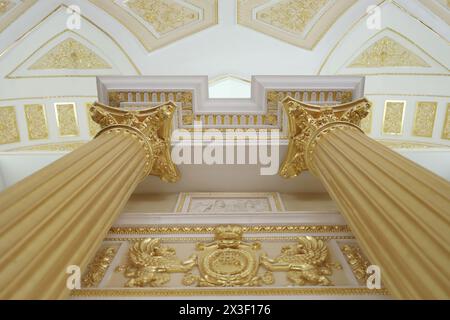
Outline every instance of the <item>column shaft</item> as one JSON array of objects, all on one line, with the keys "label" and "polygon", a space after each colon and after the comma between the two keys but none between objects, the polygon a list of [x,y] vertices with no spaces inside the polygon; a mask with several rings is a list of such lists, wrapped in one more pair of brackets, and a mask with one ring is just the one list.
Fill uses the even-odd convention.
[{"label": "column shaft", "polygon": [[309,168],[319,177],[347,220],[358,241],[372,263],[379,265],[382,269],[382,280],[395,297],[417,299],[449,298],[450,260],[449,246],[450,242],[450,185],[447,181],[369,138],[357,129],[350,126],[338,126],[320,135],[312,145]]},{"label": "column shaft", "polygon": [[146,153],[142,145],[143,141],[130,131],[122,129],[110,129],[97,138],[15,185],[0,194],[0,298],[5,299],[55,299],[67,297],[70,291],[66,288],[66,268],[70,265],[78,265],[83,269],[98,248],[110,227],[121,211],[136,186],[145,174]]}]

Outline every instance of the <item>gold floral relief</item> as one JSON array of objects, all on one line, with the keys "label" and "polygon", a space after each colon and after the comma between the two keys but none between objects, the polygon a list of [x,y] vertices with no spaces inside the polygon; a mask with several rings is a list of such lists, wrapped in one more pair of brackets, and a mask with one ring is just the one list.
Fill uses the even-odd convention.
[{"label": "gold floral relief", "polygon": [[431,67],[424,60],[397,42],[389,37],[384,37],[373,44],[357,57],[349,66],[351,68],[369,68],[392,67]]},{"label": "gold floral relief", "polygon": [[413,135],[421,137],[433,137],[433,132],[436,115],[437,109],[437,102],[418,102],[416,108],[414,123],[413,131]]},{"label": "gold floral relief", "polygon": [[67,38],[53,48],[29,67],[29,70],[40,70],[63,69],[81,70],[92,69],[111,69],[111,66],[104,59],[100,57],[94,52],[73,38]]},{"label": "gold floral relief", "polygon": [[404,110],[406,103],[405,101],[386,101],[385,106],[384,113],[382,130],[383,134],[402,135],[403,131]]},{"label": "gold floral relief", "polygon": [[443,129],[442,138],[450,140],[450,103],[448,103],[447,106],[446,114],[445,116]]},{"label": "gold floral relief", "polygon": [[369,276],[367,269],[371,264],[362,252],[360,248],[356,245],[351,245],[349,244],[341,246],[341,250],[345,257],[347,262],[349,265],[355,277],[361,285],[365,284]]},{"label": "gold floral relief", "polygon": [[60,136],[79,136],[78,119],[77,121],[76,107],[75,103],[62,103],[60,104],[55,104],[55,107],[58,127]]},{"label": "gold floral relief", "polygon": [[305,30],[307,26],[321,10],[329,3],[329,0],[283,0],[256,13],[256,19],[280,29],[297,34],[302,34]]},{"label": "gold floral relief", "polygon": [[0,144],[8,144],[13,143],[20,142],[20,136],[18,127],[17,123],[15,107],[11,106],[5,107],[0,107]]},{"label": "gold floral relief", "polygon": [[186,25],[199,20],[199,14],[195,11],[172,0],[129,0],[124,3],[131,11],[151,25],[159,34],[165,34]]},{"label": "gold floral relief", "polygon": [[24,105],[24,110],[27,123],[28,133],[30,140],[35,140],[48,139],[49,135],[46,116],[45,109],[45,105],[36,104]]},{"label": "gold floral relief", "polygon": [[83,276],[82,281],[82,287],[97,287],[102,280],[105,274],[116,254],[118,250],[118,246],[108,246],[100,249],[97,253],[92,262],[88,265],[87,270]]},{"label": "gold floral relief", "polygon": [[94,121],[93,120],[90,113],[90,109],[92,108],[93,104],[94,103],[87,103],[86,106],[86,111],[88,123],[89,133],[91,137],[93,137],[99,132],[101,128],[99,124],[98,124]]}]

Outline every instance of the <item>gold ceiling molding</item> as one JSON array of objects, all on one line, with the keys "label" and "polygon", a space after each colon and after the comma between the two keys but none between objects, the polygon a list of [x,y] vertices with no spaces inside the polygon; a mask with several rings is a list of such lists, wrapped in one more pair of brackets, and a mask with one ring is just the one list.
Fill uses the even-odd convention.
[{"label": "gold ceiling molding", "polygon": [[174,296],[183,297],[206,296],[336,296],[344,296],[375,295],[388,296],[389,292],[385,289],[352,288],[344,287],[316,287],[312,288],[222,288],[213,288],[171,289],[167,288],[147,289],[137,289],[133,288],[125,289],[87,289],[73,290],[71,296],[75,298],[104,297],[170,297]]},{"label": "gold ceiling molding", "polygon": [[307,49],[312,50],[341,15],[357,1],[353,0],[338,1],[322,0],[280,0],[276,1],[264,0],[238,0],[238,24],[248,27],[254,30],[276,38],[282,41]]},{"label": "gold ceiling molding", "polygon": [[373,44],[363,52],[350,64],[349,68],[371,68],[394,67],[431,67],[424,60],[388,36],[387,35]]},{"label": "gold ceiling molding", "polygon": [[8,27],[12,23],[16,20],[26,11],[33,5],[35,4],[37,0],[0,0],[0,33]]},{"label": "gold ceiling molding", "polygon": [[[212,225],[205,225],[201,226],[195,225],[189,225],[181,226],[177,225],[163,226],[157,226],[142,225],[138,226],[120,226],[112,227],[109,231],[109,236],[114,235],[127,235],[172,234],[206,234],[214,232],[216,226]],[[346,225],[250,225],[248,226],[241,226],[243,232],[250,233],[333,233],[331,232],[340,233],[347,233],[351,232],[349,227]]]},{"label": "gold ceiling molding", "polygon": [[46,115],[45,110],[45,106],[40,104],[30,104],[24,106],[25,118],[26,116],[27,125],[29,140],[37,140],[48,139],[49,135]]},{"label": "gold ceiling molding", "polygon": [[[68,8],[68,6],[64,4],[60,4],[42,19],[32,27],[23,34],[17,39],[13,43],[0,53],[0,58],[12,50],[21,43],[32,33],[40,28],[48,19],[59,11],[63,11],[65,13]],[[93,21],[81,13],[80,15],[82,19],[94,27],[111,40],[111,42],[115,45],[126,58],[132,67],[135,71],[137,75],[143,75],[139,69],[131,58],[118,41],[110,34],[105,30],[98,25]],[[74,75],[68,75],[64,77],[70,77]],[[33,0],[34,3],[37,0]],[[38,75],[37,78],[41,78]],[[89,76],[94,77],[95,75]],[[83,75],[79,77],[84,77]]]},{"label": "gold ceiling molding", "polygon": [[450,25],[450,1],[448,0],[419,0],[423,6],[424,5],[426,7],[437,16]]},{"label": "gold ceiling molding", "polygon": [[[7,79],[28,78],[65,77],[94,77],[98,75],[98,70],[106,70],[110,73],[112,68],[110,64],[103,58],[89,47],[96,48],[95,44],[81,35],[71,30],[63,30],[55,35],[45,42],[9,73],[6,77]],[[29,71],[63,71],[65,72],[56,74],[48,73],[37,75]],[[97,73],[89,74],[95,69]],[[89,73],[81,73],[84,71]]]},{"label": "gold ceiling molding", "polygon": [[133,34],[141,43],[147,51],[153,51],[157,49],[210,27],[218,23],[218,0],[184,0],[180,1],[168,0],[133,0],[129,1],[119,0],[114,1],[104,0],[89,0],[94,4],[115,18]]},{"label": "gold ceiling molding", "polygon": [[434,126],[435,122],[438,104],[437,102],[418,102],[416,108],[414,119],[413,135],[420,137],[426,137],[431,138],[433,135]]},{"label": "gold ceiling molding", "polygon": [[69,37],[58,44],[35,62],[27,69],[32,70],[39,70],[62,69],[84,70],[85,69],[111,69],[112,66],[90,49],[85,46],[78,41],[70,37]]},{"label": "gold ceiling molding", "polygon": [[16,114],[16,110],[14,106],[7,106],[5,107],[0,107],[0,145],[4,144],[8,144],[20,142],[20,136],[17,121]]},{"label": "gold ceiling molding", "polygon": [[344,255],[355,277],[361,285],[365,284],[369,276],[367,273],[367,269],[371,264],[362,252],[358,245],[354,244],[345,244],[340,247],[341,251]]}]

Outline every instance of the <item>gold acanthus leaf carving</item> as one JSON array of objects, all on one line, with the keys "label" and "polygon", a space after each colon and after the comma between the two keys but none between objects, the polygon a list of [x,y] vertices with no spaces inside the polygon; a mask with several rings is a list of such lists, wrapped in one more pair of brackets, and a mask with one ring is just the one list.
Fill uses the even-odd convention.
[{"label": "gold acanthus leaf carving", "polygon": [[307,159],[310,143],[317,138],[316,134],[326,127],[330,127],[334,125],[347,125],[356,127],[360,126],[362,120],[369,114],[369,110],[371,106],[370,102],[365,98],[352,102],[340,105],[324,107],[306,104],[290,97],[283,99],[283,103],[289,122],[289,143],[288,152],[286,158],[281,166],[279,173],[281,176],[286,178],[295,177],[303,171],[310,169],[308,163]]},{"label": "gold acanthus leaf carving", "polygon": [[120,125],[131,127],[140,132],[151,146],[152,157],[154,161],[149,174],[159,176],[163,181],[170,182],[177,182],[180,176],[178,170],[171,159],[170,149],[171,145],[170,143],[172,119],[176,108],[175,103],[169,102],[153,108],[136,110],[128,110],[107,106],[97,102],[90,108],[90,113],[93,120],[100,125],[101,129],[100,134],[109,127]]},{"label": "gold acanthus leaf carving", "polygon": [[384,37],[373,44],[362,53],[350,64],[349,68],[368,68],[391,67],[431,67],[424,60],[394,40],[389,37]]},{"label": "gold acanthus leaf carving", "polygon": [[126,265],[119,266],[116,270],[118,272],[124,272],[125,277],[129,279],[124,286],[129,287],[160,287],[170,281],[170,273],[186,273],[192,269],[196,263],[196,259],[195,255],[188,260],[183,262],[177,258],[175,249],[161,245],[160,239],[154,238],[146,238],[148,239],[139,240],[133,243],[128,253],[128,261]]},{"label": "gold acanthus leaf carving", "polygon": [[269,271],[283,271],[287,272],[287,277],[293,284],[302,286],[305,285],[314,285],[329,286],[333,284],[327,276],[332,275],[332,268],[340,269],[342,268],[339,264],[330,262],[328,248],[325,242],[319,239],[308,236],[303,237],[299,237],[297,244],[287,246],[283,247],[279,256],[272,260],[266,256],[262,256],[262,263]]},{"label": "gold acanthus leaf carving", "polygon": [[277,3],[256,13],[256,19],[286,31],[298,34],[303,33],[308,24],[309,24],[324,6],[329,3],[329,0],[285,0]]},{"label": "gold acanthus leaf carving", "polygon": [[368,278],[367,268],[371,265],[370,263],[364,255],[359,247],[355,245],[344,245],[341,249],[347,261],[351,268],[354,275],[361,283],[366,281]]},{"label": "gold acanthus leaf carving", "polygon": [[51,50],[29,67],[29,70],[41,70],[64,69],[78,70],[97,69],[111,69],[110,64],[100,57],[94,52],[73,38],[67,38],[53,48]]},{"label": "gold acanthus leaf carving", "polygon": [[92,262],[88,265],[87,271],[84,275],[82,279],[82,287],[96,287],[100,283],[117,252],[118,247],[104,247],[99,251]]},{"label": "gold acanthus leaf carving", "polygon": [[130,0],[125,3],[134,13],[147,22],[155,29],[155,31],[161,34],[165,34],[200,19],[198,13],[190,9],[171,0]]}]

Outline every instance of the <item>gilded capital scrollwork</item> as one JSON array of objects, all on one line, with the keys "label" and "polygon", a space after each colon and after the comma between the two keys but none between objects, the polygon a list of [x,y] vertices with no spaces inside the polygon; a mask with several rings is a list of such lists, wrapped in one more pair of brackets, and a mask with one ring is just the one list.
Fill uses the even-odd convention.
[{"label": "gilded capital scrollwork", "polygon": [[153,108],[137,110],[128,110],[116,108],[105,105],[96,102],[90,109],[90,113],[93,121],[99,124],[101,128],[97,135],[98,136],[113,130],[127,132],[138,138],[142,142],[146,155],[146,164],[145,171],[146,175],[152,175],[159,176],[163,181],[170,182],[175,182],[180,178],[179,171],[171,160],[170,151],[170,141],[172,120],[176,107],[173,102],[168,102]]},{"label": "gilded capital scrollwork", "polygon": [[365,98],[344,104],[325,107],[307,104],[287,96],[283,101],[284,108],[288,117],[289,125],[289,145],[287,155],[280,169],[279,174],[285,178],[295,177],[303,171],[311,169],[309,163],[309,158],[313,151],[313,147],[317,140],[322,135],[328,131],[341,127],[346,127],[350,126],[358,129],[362,131],[359,127],[361,122],[369,113],[371,103]]}]

